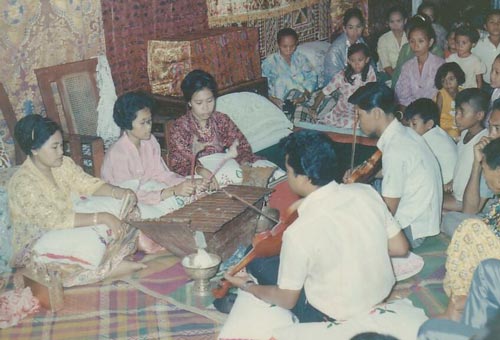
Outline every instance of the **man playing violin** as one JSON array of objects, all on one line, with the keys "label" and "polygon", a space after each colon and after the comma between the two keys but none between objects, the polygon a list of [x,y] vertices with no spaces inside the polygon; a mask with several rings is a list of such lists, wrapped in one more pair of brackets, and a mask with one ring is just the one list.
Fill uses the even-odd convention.
[{"label": "man playing violin", "polygon": [[[395,220],[378,193],[368,184],[339,184],[333,180],[338,171],[337,160],[331,139],[316,131],[301,130],[286,137],[280,142],[285,151],[288,180],[291,190],[303,198],[298,206],[298,218],[284,231],[280,255],[254,260],[247,266],[247,272],[234,275],[225,274],[225,279],[235,286],[267,302],[292,311],[301,322],[318,322],[335,319],[346,320],[360,313],[366,312],[386,298],[394,285],[395,279],[389,256],[405,256],[408,251],[408,244],[399,224]],[[260,284],[252,282],[248,273],[252,274]]]},{"label": "man playing violin", "polygon": [[380,137],[376,145],[382,152],[382,183],[381,194],[388,208],[402,227],[413,249],[420,246],[425,238],[439,233],[443,193],[441,173],[437,160],[423,138],[410,128],[402,125],[395,117],[396,107],[395,95],[391,89],[381,83],[370,83],[358,89],[348,100],[354,105],[361,129],[366,135]]}]

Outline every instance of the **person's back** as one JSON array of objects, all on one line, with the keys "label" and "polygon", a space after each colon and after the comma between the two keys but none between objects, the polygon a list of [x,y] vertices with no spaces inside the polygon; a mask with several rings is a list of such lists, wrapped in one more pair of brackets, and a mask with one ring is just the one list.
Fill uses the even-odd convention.
[{"label": "person's back", "polygon": [[[287,246],[282,248],[280,274],[285,271],[301,272],[307,268],[308,274],[304,286],[308,301],[317,308],[336,319],[347,319],[361,312],[365,312],[387,297],[395,281],[387,249],[387,240],[400,230],[378,193],[370,186],[362,184],[352,184],[346,185],[333,182],[308,195],[299,209],[299,219],[286,230],[282,241]],[[308,267],[304,268],[289,260],[299,256],[307,259]],[[278,281],[287,284],[288,280],[280,275]],[[384,222],[393,220],[392,225]],[[365,282],[370,282],[368,288]],[[363,214],[356,213],[363,210]]]},{"label": "person's back", "polygon": [[[410,128],[402,126],[398,121],[392,122],[399,125],[389,140],[384,140],[382,161],[384,165],[382,188],[382,196],[389,197],[401,194],[401,199],[395,217],[402,226],[411,226],[413,237],[418,238],[435,235],[439,233],[442,193],[442,181],[438,162],[424,139]],[[389,169],[393,164],[399,164],[402,168]],[[395,192],[395,187],[402,191]],[[399,152],[404,149],[407,152]]]}]

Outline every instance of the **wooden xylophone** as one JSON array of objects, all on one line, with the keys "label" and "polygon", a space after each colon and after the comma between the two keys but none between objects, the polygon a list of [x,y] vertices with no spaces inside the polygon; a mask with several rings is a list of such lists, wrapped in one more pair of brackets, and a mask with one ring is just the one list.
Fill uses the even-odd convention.
[{"label": "wooden xylophone", "polygon": [[[255,233],[258,213],[254,211],[239,201],[231,198],[221,191],[205,196],[194,202],[180,209],[156,219],[148,220],[130,221],[130,224],[139,229],[150,238],[176,255],[181,257],[196,252],[196,248],[194,240],[194,231],[203,231],[207,242],[207,251],[217,254],[224,260],[231,256],[240,244],[249,245]],[[260,187],[231,185],[225,188],[227,192],[238,196],[260,209],[265,196],[273,190]]]}]

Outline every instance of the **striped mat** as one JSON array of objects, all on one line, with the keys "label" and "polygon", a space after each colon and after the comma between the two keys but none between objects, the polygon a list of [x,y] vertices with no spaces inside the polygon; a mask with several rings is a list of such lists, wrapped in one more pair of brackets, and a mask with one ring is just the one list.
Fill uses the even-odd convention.
[{"label": "striped mat", "polygon": [[442,285],[445,273],[446,250],[449,243],[449,238],[443,234],[426,239],[423,245],[416,249],[414,252],[423,257],[425,263],[422,271],[413,277],[397,283],[391,295],[391,298],[408,298],[413,302],[416,307],[423,308],[429,317],[435,316],[444,312],[448,303],[448,299],[443,289]]},{"label": "striped mat", "polygon": [[[105,339],[162,339],[211,340],[216,339],[221,327],[220,323],[204,316],[201,310],[194,310],[198,313],[182,308],[172,300],[157,297],[146,293],[125,282],[115,281],[116,282],[69,288],[65,289],[65,299],[64,308],[56,314],[43,310],[22,320],[18,325],[0,331],[0,339],[38,339],[42,340]],[[170,282],[166,284],[173,291],[187,282],[179,275],[169,277]],[[176,265],[175,259],[166,257],[163,262],[164,266]]]}]

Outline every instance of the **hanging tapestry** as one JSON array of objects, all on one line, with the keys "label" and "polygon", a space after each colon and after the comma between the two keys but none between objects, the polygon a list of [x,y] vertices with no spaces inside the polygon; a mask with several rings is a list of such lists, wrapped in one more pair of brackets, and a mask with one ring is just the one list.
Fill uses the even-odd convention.
[{"label": "hanging tapestry", "polygon": [[320,0],[207,0],[209,27],[219,26],[234,23],[241,23],[254,20],[267,19],[281,16],[305,7],[319,3]]},{"label": "hanging tapestry", "polygon": [[[0,72],[4,86],[18,118],[28,114],[37,113],[45,113],[39,92],[34,69],[86,59],[105,52],[101,13],[101,6],[99,0],[50,1],[46,0],[35,1],[31,0],[11,0],[2,2],[2,20],[0,20],[0,58]],[[14,159],[14,151],[12,138],[5,140],[10,159]],[[10,136],[5,123],[0,121],[0,136]]]}]

